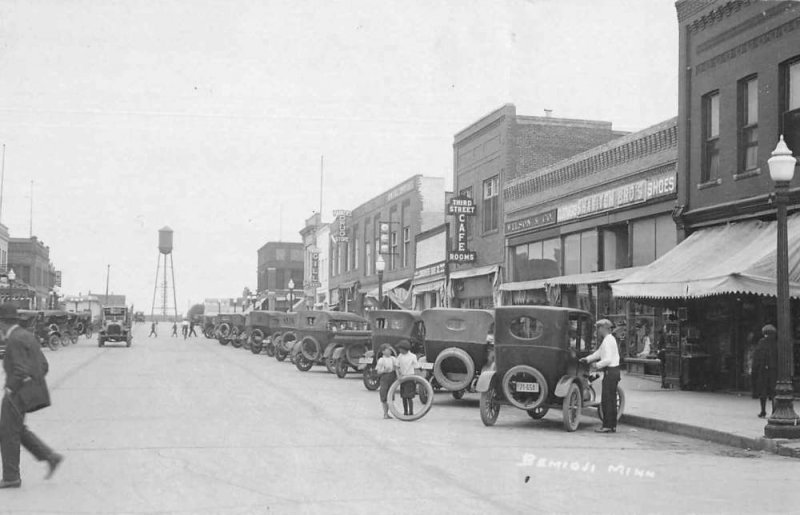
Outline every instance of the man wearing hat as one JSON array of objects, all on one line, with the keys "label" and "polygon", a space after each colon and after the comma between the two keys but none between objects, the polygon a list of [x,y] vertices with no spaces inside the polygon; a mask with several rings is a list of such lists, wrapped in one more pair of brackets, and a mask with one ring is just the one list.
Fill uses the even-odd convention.
[{"label": "man wearing hat", "polygon": [[19,465],[20,459],[20,445],[32,453],[38,461],[46,461],[48,465],[47,479],[49,479],[63,459],[61,455],[54,452],[24,425],[25,414],[51,405],[45,379],[48,369],[48,364],[38,341],[33,334],[17,325],[18,317],[16,306],[3,303],[0,307],[0,337],[6,341],[6,353],[3,363],[6,379],[3,398],[0,407],[0,453],[2,457],[2,478],[0,488],[17,488],[21,486]]},{"label": "man wearing hat", "polygon": [[593,353],[579,361],[586,363],[597,362],[596,368],[605,372],[602,383],[602,396],[601,400],[603,413],[603,426],[595,431],[601,433],[616,433],[617,415],[617,387],[620,380],[619,364],[620,360],[617,341],[612,333],[613,323],[607,319],[601,319],[596,322],[599,340],[602,339],[601,346]]},{"label": "man wearing hat", "polygon": [[775,394],[775,390],[777,379],[777,328],[769,323],[762,328],[762,337],[759,341],[753,353],[753,362],[752,369],[754,393],[759,398],[761,410],[758,415],[759,419],[766,417],[766,403],[767,399],[773,400]]}]

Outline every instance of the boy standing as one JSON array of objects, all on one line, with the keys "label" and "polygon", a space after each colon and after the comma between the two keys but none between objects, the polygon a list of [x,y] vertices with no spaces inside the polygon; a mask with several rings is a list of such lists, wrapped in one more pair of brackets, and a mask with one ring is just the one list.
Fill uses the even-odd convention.
[{"label": "boy standing", "polygon": [[[416,355],[409,352],[411,346],[409,341],[404,339],[398,342],[397,347],[400,353],[396,360],[397,361],[398,379],[415,374],[416,370],[420,368]],[[415,383],[411,381],[407,381],[401,384],[401,398],[403,399],[404,415],[413,415],[413,399],[415,395]]]}]

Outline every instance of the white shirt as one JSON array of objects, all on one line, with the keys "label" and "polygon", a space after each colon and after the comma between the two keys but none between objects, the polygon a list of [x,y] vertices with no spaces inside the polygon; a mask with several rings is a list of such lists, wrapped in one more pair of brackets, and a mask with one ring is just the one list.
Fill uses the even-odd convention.
[{"label": "white shirt", "polygon": [[407,353],[399,355],[396,359],[399,375],[401,377],[412,375],[415,373],[415,369],[419,368],[418,360],[416,355],[409,352]]},{"label": "white shirt", "polygon": [[618,367],[620,359],[617,342],[613,335],[608,334],[604,339],[597,351],[596,351],[587,357],[587,361],[591,363],[592,362],[597,361],[597,368]]},{"label": "white shirt", "polygon": [[376,366],[376,372],[380,374],[385,373],[389,373],[393,372],[396,365],[396,358],[392,356],[387,357],[383,356],[378,359]]}]

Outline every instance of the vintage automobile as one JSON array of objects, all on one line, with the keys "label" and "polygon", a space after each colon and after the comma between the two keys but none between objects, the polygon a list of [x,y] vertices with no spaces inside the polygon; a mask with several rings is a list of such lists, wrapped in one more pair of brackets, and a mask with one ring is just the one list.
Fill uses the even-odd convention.
[{"label": "vintage automobile", "polygon": [[265,350],[267,355],[271,357],[275,356],[276,347],[275,342],[279,340],[286,331],[291,328],[296,328],[296,312],[289,313],[276,311],[257,310],[259,311],[252,311],[248,314],[248,318],[246,331],[249,337],[249,346],[252,353],[259,354]]},{"label": "vintage automobile", "polygon": [[483,369],[493,361],[493,352],[494,314],[492,310],[469,309],[434,308],[423,311],[421,315],[425,329],[425,358],[421,364],[422,368],[431,371],[433,377],[431,381],[435,389],[441,388],[451,392],[454,398],[459,399],[463,397],[464,393],[474,391],[475,384]]},{"label": "vintage automobile", "polygon": [[242,313],[228,313],[217,315],[216,320],[217,323],[215,336],[221,345],[226,345],[230,342],[235,348],[240,348],[243,343],[239,337],[245,328],[245,315]]},{"label": "vintage automobile", "polygon": [[[376,390],[379,386],[379,378],[375,371],[377,360],[381,357],[384,347],[389,346],[393,354],[397,354],[396,344],[401,340],[406,339],[411,343],[411,352],[416,354],[422,359],[425,355],[425,326],[419,311],[394,310],[377,310],[368,312],[368,317],[372,331],[371,346],[358,361],[363,370],[363,384],[369,390]],[[337,361],[337,375],[339,375],[340,366]]]},{"label": "vintage automobile", "polygon": [[369,324],[367,320],[353,313],[330,311],[301,311],[297,313],[298,321],[298,327],[296,333],[296,341],[293,345],[291,351],[293,361],[297,369],[301,371],[308,371],[313,365],[325,365],[329,372],[335,373],[333,357],[335,350],[346,345],[359,345],[367,347],[370,337]]},{"label": "vintage automobile", "polygon": [[104,347],[107,342],[124,342],[126,347],[130,347],[132,343],[132,332],[131,327],[132,317],[130,312],[125,306],[118,306],[114,307],[103,307],[103,321],[101,329],[98,332],[98,347]]},{"label": "vintage automobile", "polygon": [[63,331],[62,345],[74,344],[77,343],[78,337],[83,333],[78,329],[79,321],[79,314],[72,312],[67,312],[67,321]]},{"label": "vintage automobile", "polygon": [[61,331],[57,322],[59,321],[58,312],[54,315],[41,311],[19,309],[18,314],[19,324],[32,332],[39,341],[41,346],[46,346],[53,351],[57,351],[61,343]]},{"label": "vintage automobile", "polygon": [[273,333],[272,342],[274,349],[274,356],[278,362],[282,362],[291,355],[295,345],[298,341],[297,332],[299,322],[298,311],[284,313],[285,317],[281,320],[277,331]]},{"label": "vintage automobile", "polygon": [[91,312],[83,312],[79,313],[75,313],[76,317],[75,326],[75,330],[79,335],[83,335],[87,337],[87,339],[91,339],[93,335],[93,331],[92,316]]},{"label": "vintage automobile", "polygon": [[134,323],[144,323],[145,321],[145,313],[140,311],[136,311],[134,315]]},{"label": "vintage automobile", "polygon": [[[604,415],[592,383],[600,375],[592,373],[589,365],[581,363],[579,359],[591,353],[592,334],[594,329],[592,317],[589,313],[577,309],[543,306],[511,306],[496,308],[495,359],[492,369],[481,374],[476,389],[481,392],[480,415],[485,426],[495,425],[501,405],[511,405],[527,412],[533,419],[540,419],[553,407],[561,407],[563,426],[568,431],[574,431],[579,427],[581,411],[585,407],[597,407],[601,421]],[[617,388],[618,417],[623,414],[625,399],[623,389]]]}]

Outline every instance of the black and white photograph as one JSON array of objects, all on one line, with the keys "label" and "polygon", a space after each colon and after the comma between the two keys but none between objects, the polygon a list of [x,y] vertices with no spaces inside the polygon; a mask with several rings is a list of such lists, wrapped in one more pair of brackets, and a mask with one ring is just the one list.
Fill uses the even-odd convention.
[{"label": "black and white photograph", "polygon": [[0,406],[0,515],[185,514],[791,514],[800,508],[800,0],[0,0],[0,350],[3,390]]}]

